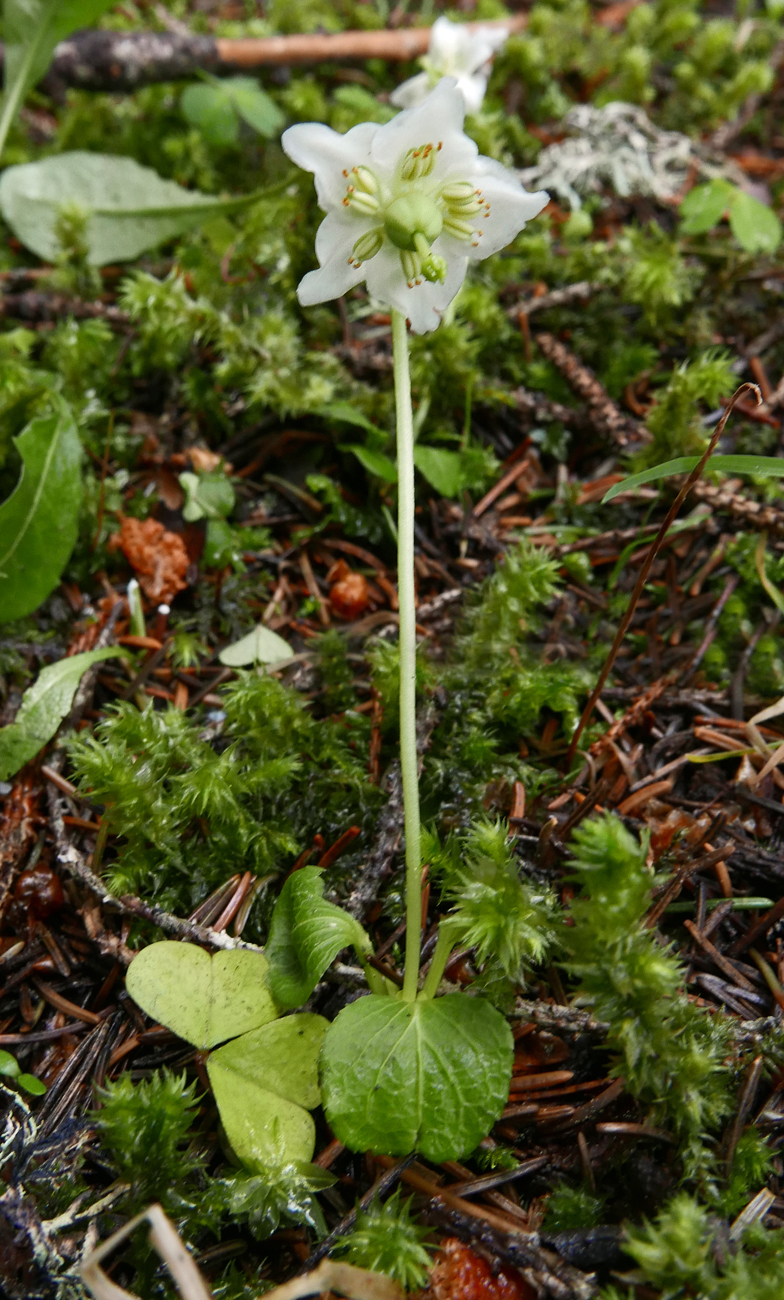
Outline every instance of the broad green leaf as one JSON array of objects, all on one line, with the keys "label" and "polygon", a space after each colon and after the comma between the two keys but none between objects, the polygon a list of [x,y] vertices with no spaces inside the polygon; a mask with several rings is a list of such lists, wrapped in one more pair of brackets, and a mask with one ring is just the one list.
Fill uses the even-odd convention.
[{"label": "broad green leaf", "polygon": [[266,1165],[310,1160],[315,1146],[315,1126],[307,1111],[319,1104],[318,1057],[328,1024],[321,1016],[302,1014],[288,1017],[238,1038],[210,1055],[207,1068],[225,1132],[235,1153],[246,1167],[262,1172]]},{"label": "broad green leaf", "polygon": [[252,631],[220,652],[219,657],[220,662],[229,667],[240,667],[262,663],[273,663],[293,657],[293,651],[287,642],[276,633],[262,624],[258,624]]},{"label": "broad green leaf", "polygon": [[[725,474],[744,474],[769,477],[784,477],[784,458],[767,457],[747,455],[715,455],[707,460],[704,473],[717,472]],[[677,458],[632,475],[611,487],[602,499],[602,504],[607,503],[622,493],[642,485],[668,477],[690,472],[699,464],[700,456]]]},{"label": "broad green leaf", "polygon": [[439,494],[445,497],[452,497],[457,495],[463,485],[460,453],[451,450],[424,445],[416,445],[414,449],[414,465]]},{"label": "broad green leaf", "polygon": [[733,201],[737,190],[730,182],[717,178],[706,183],[694,187],[685,197],[680,205],[681,233],[687,235],[704,233],[716,226]]},{"label": "broad green leaf", "polygon": [[267,985],[268,963],[263,954],[245,950],[220,951],[211,956],[196,945],[171,941],[163,941],[149,945],[136,956],[128,971],[126,984],[129,994],[145,1012],[201,1051],[275,1020],[278,1014]]},{"label": "broad green leaf", "polygon": [[354,454],[359,461],[368,472],[392,484],[397,482],[397,468],[394,462],[385,454],[371,449],[361,444],[341,444],[340,449]]},{"label": "broad green leaf", "polygon": [[265,950],[270,964],[269,984],[277,1004],[285,1010],[299,1006],[308,998],[323,973],[343,948],[353,946],[360,952],[370,951],[371,944],[362,926],[351,915],[323,899],[323,871],[315,867],[306,867],[292,873],[287,880],[275,905]]},{"label": "broad green leaf", "polygon": [[54,413],[34,418],[14,441],[23,463],[21,476],[12,494],[0,506],[0,624],[21,618],[35,610],[57,584],[75,544],[82,496],[82,484],[80,471],[81,445],[70,408],[59,398]]},{"label": "broad green leaf", "polygon": [[235,144],[239,137],[239,124],[235,107],[230,95],[223,93],[220,88],[211,84],[199,83],[190,85],[184,90],[180,102],[180,108],[187,121],[198,129],[208,143],[219,147]]},{"label": "broad green leaf", "polygon": [[75,693],[84,672],[94,664],[121,653],[120,647],[104,647],[65,658],[44,668],[33,685],[26,690],[14,722],[0,729],[0,781],[13,775],[27,762],[34,757],[55,734],[61,722],[71,707]]},{"label": "broad green leaf", "polygon": [[324,1111],[335,1136],[352,1150],[401,1155],[415,1150],[435,1163],[458,1159],[474,1149],[499,1117],[508,1097],[513,1057],[512,1034],[505,1017],[485,1000],[461,994],[411,1002],[370,994],[343,1008],[327,1032],[322,1053],[322,1084]]},{"label": "broad green leaf", "polygon": [[179,481],[186,494],[186,501],[182,511],[184,519],[188,522],[194,522],[202,518],[226,518],[233,510],[236,498],[233,486],[224,473],[218,472],[196,474],[189,471],[179,474]]},{"label": "broad green leaf", "polygon": [[77,28],[94,26],[99,18],[113,5],[114,0],[4,0],[3,10],[4,64],[4,88],[0,126],[0,153],[4,144],[9,126],[20,107],[27,92],[47,71],[55,45]]},{"label": "broad green leaf", "polygon": [[745,251],[749,253],[774,253],[782,239],[782,223],[771,207],[743,191],[738,190],[730,208],[729,221],[732,232]]},{"label": "broad green leaf", "polygon": [[130,158],[75,151],[8,168],[0,179],[0,211],[16,237],[42,259],[52,261],[60,250],[55,228],[62,206],[76,206],[87,215],[85,235],[90,265],[99,266],[112,262],[132,260],[144,252],[220,214],[242,209],[264,196],[264,191],[232,199],[223,199],[184,189]]}]

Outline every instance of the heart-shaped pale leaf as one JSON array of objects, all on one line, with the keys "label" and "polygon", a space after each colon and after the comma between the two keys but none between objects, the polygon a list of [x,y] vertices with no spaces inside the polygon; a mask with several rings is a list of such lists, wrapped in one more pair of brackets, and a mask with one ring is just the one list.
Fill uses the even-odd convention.
[{"label": "heart-shaped pale leaf", "polygon": [[128,992],[141,1008],[180,1037],[202,1050],[273,1021],[279,1015],[267,985],[268,962],[263,954],[245,950],[219,952],[211,956],[196,945],[164,940],[151,945],[138,954],[129,968],[127,979]]},{"label": "heart-shaped pale leaf", "polygon": [[435,1163],[458,1159],[475,1148],[499,1116],[508,1097],[513,1057],[512,1035],[506,1019],[484,999],[454,993],[441,998],[408,1002],[376,994],[361,998],[343,1009],[327,1031],[322,1052],[322,1089],[325,1114],[336,1138],[352,1149],[400,1156],[415,1150]]},{"label": "heart-shaped pale leaf", "polygon": [[353,946],[360,952],[370,951],[371,946],[368,936],[360,924],[346,912],[323,899],[323,871],[312,866],[292,872],[284,886],[273,911],[266,949],[270,964],[270,987],[279,1006],[285,1009],[300,1006],[307,999],[325,970],[344,947]]},{"label": "heart-shaped pale leaf", "polygon": [[220,662],[231,667],[241,667],[253,664],[278,662],[292,657],[294,653],[288,643],[276,633],[262,624],[258,624],[253,630],[238,641],[224,648],[219,655]]},{"label": "heart-shaped pale leaf", "polygon": [[207,1063],[208,1073],[227,1137],[235,1153],[245,1166],[255,1171],[269,1165],[311,1160],[315,1144],[315,1127],[307,1109],[318,1105],[320,1098],[318,1083],[318,1057],[328,1024],[322,1017],[307,1013],[290,1016],[244,1035],[211,1054]]}]

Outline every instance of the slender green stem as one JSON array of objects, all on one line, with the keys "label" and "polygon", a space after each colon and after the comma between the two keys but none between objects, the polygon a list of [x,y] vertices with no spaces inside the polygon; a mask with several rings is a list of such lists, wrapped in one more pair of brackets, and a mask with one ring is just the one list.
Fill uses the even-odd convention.
[{"label": "slender green stem", "polygon": [[[4,150],[6,139],[12,123],[21,105],[40,52],[44,46],[49,26],[57,8],[58,0],[48,0],[39,16],[38,25],[24,52],[21,64],[18,68],[13,81],[6,77],[2,106],[0,113],[0,156]],[[6,75],[8,71],[8,60],[6,66]]]},{"label": "slender green stem", "polygon": [[441,922],[436,943],[428,973],[423,986],[422,993],[423,998],[430,998],[434,997],[443,976],[448,960],[453,948],[452,927],[448,920]]},{"label": "slender green stem", "polygon": [[415,499],[413,454],[414,446],[407,329],[405,317],[398,311],[392,310],[392,325],[397,434],[398,498],[398,583],[399,605],[400,709],[400,755],[404,808],[406,875],[406,943],[403,999],[410,1002],[416,999],[421,945],[421,862],[417,748],[416,743],[416,625],[414,575],[414,519]]}]

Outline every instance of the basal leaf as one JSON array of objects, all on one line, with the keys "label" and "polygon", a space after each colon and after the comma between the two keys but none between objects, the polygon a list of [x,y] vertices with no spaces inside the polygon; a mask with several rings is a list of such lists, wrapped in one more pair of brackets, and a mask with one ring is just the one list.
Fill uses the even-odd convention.
[{"label": "basal leaf", "polygon": [[705,233],[718,224],[734,198],[736,187],[721,178],[715,178],[709,182],[696,186],[685,196],[679,210],[681,219],[681,233],[688,235]]},{"label": "basal leaf", "polygon": [[414,462],[416,467],[441,496],[450,497],[457,495],[463,484],[460,453],[451,450],[424,445],[416,445],[414,449]]},{"label": "basal leaf", "polygon": [[321,1016],[311,1013],[297,1013],[274,1021],[238,1037],[211,1053],[209,1061],[236,1075],[250,1078],[262,1088],[309,1110],[319,1106],[321,1099],[318,1077],[318,1059],[329,1022]]},{"label": "basal leaf", "polygon": [[60,249],[54,228],[63,205],[77,206],[87,214],[85,235],[90,265],[99,266],[111,262],[132,260],[144,252],[220,214],[239,210],[263,196],[262,192],[225,200],[185,189],[130,158],[75,151],[8,168],[0,179],[0,212],[18,239],[41,258],[52,261]]},{"label": "basal leaf", "polygon": [[278,1013],[267,985],[268,963],[263,954],[245,950],[222,951],[211,956],[196,945],[171,941],[153,943],[138,954],[128,970],[127,989],[131,996],[144,1011],[191,1044],[202,1050],[266,1024],[276,1018]]},{"label": "basal leaf", "polygon": [[339,449],[353,453],[365,469],[370,473],[392,484],[397,482],[397,468],[393,460],[383,453],[371,449],[361,444],[342,444]]},{"label": "basal leaf", "polygon": [[25,616],[37,608],[56,585],[75,545],[82,494],[82,485],[80,472],[81,446],[70,408],[59,398],[55,412],[33,419],[14,441],[23,462],[22,474],[12,494],[0,506],[0,623],[8,622]]},{"label": "basal leaf", "polygon": [[223,649],[218,656],[221,663],[230,667],[244,667],[252,664],[273,663],[293,657],[293,652],[289,644],[276,633],[262,624],[258,624],[253,630],[236,642]]},{"label": "basal leaf", "polygon": [[218,472],[197,474],[190,472],[184,472],[179,475],[179,481],[186,494],[186,501],[182,511],[184,519],[188,522],[194,522],[205,517],[209,519],[226,518],[234,508],[236,496],[233,486],[224,473]]},{"label": "basal leaf", "polygon": [[[772,477],[784,477],[784,459],[780,458],[745,455],[717,455],[709,458],[705,467],[705,472],[718,472],[726,474],[745,474]],[[700,457],[692,456],[673,459],[630,476],[613,485],[602,499],[602,504],[607,503],[622,493],[648,483],[658,481],[664,478],[691,472],[699,462]]]},{"label": "basal leaf", "polygon": [[508,1097],[513,1055],[511,1031],[505,1017],[485,1000],[461,994],[411,1002],[371,994],[343,1008],[327,1032],[322,1053],[322,1083],[324,1111],[335,1136],[352,1150],[401,1155],[415,1150],[435,1163],[459,1158],[474,1149],[499,1117]]},{"label": "basal leaf", "polygon": [[83,673],[95,663],[121,653],[119,647],[105,647],[68,657],[44,668],[35,682],[25,693],[14,723],[0,729],[0,781],[13,775],[41,749],[55,734],[62,720],[68,712]]},{"label": "basal leaf", "polygon": [[360,952],[370,951],[371,944],[362,926],[351,915],[323,899],[323,871],[312,866],[291,873],[275,905],[265,951],[270,963],[269,984],[277,1003],[283,1010],[300,1006],[308,997],[323,973],[343,948],[353,946]]},{"label": "basal leaf", "polygon": [[738,190],[729,212],[729,221],[732,232],[745,251],[749,253],[773,253],[779,246],[782,236],[782,223],[772,208],[744,191]]},{"label": "basal leaf", "polygon": [[233,1150],[246,1167],[260,1172],[268,1165],[311,1160],[315,1143],[315,1126],[307,1111],[319,1104],[318,1057],[328,1024],[322,1017],[310,1014],[290,1016],[240,1037],[209,1055],[207,1067],[224,1129]]}]

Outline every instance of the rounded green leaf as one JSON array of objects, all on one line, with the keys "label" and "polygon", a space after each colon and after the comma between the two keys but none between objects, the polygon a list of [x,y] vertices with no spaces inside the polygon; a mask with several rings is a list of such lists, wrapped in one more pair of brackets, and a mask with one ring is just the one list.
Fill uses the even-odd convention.
[{"label": "rounded green leaf", "polygon": [[316,1013],[298,1013],[278,1020],[243,1035],[213,1052],[209,1059],[209,1063],[250,1079],[266,1090],[308,1109],[316,1108],[321,1099],[318,1078],[318,1058],[329,1022]]},{"label": "rounded green leaf", "polygon": [[236,111],[232,98],[222,87],[202,83],[189,85],[183,92],[180,102],[180,108],[187,121],[199,129],[206,140],[212,145],[223,146],[235,144],[239,137],[239,125]]},{"label": "rounded green leaf", "polygon": [[317,1062],[327,1023],[318,1015],[302,1014],[288,1017],[246,1035],[210,1054],[207,1069],[226,1135],[237,1157],[251,1170],[260,1171],[271,1164],[286,1164],[310,1161],[315,1147],[315,1126],[306,1108],[319,1103]]},{"label": "rounded green leaf", "polygon": [[729,212],[730,226],[735,237],[747,253],[773,253],[779,246],[782,236],[782,225],[777,215],[769,206],[747,193],[739,190]]},{"label": "rounded green leaf", "polygon": [[4,1050],[0,1050],[0,1076],[16,1078],[20,1077],[21,1071],[15,1056]]},{"label": "rounded green leaf", "polygon": [[322,1055],[322,1086],[325,1115],[337,1139],[353,1149],[401,1156],[415,1150],[436,1163],[458,1158],[473,1150],[499,1116],[508,1097],[513,1057],[512,1035],[506,1019],[485,1000],[454,993],[437,999],[408,1002],[375,994],[362,998],[342,1010],[326,1034]]},{"label": "rounded green leaf", "polygon": [[268,962],[263,954],[244,950],[219,952],[211,956],[197,945],[164,941],[149,946],[137,955],[127,973],[127,991],[142,1009],[177,1035],[202,1050],[276,1020],[278,1013],[267,985]]},{"label": "rounded green leaf", "polygon": [[689,235],[704,233],[716,226],[733,200],[737,188],[719,177],[695,187],[685,196],[680,207],[681,233]]},{"label": "rounded green leaf", "polygon": [[47,1090],[46,1086],[41,1080],[29,1073],[20,1073],[17,1078],[17,1083],[31,1095],[36,1096],[41,1096],[45,1094]]},{"label": "rounded green leaf", "polygon": [[273,663],[292,658],[294,653],[288,643],[276,633],[262,624],[258,624],[254,629],[239,640],[226,647],[220,652],[218,657],[221,663],[230,667],[241,667],[253,664]]}]

